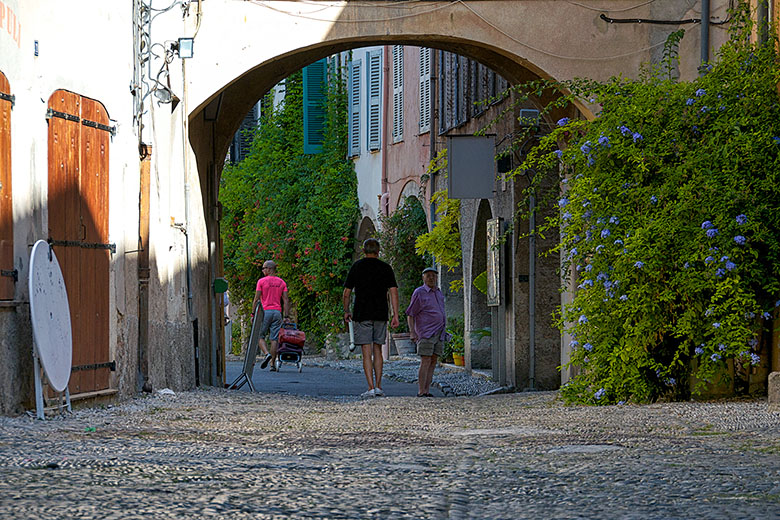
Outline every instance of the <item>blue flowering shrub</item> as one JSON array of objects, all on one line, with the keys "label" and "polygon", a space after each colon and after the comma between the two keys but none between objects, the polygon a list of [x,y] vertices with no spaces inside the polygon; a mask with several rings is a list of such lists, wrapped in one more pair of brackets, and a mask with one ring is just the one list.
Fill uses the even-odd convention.
[{"label": "blue flowering shrub", "polygon": [[[659,398],[689,398],[691,375],[699,382],[694,394],[725,376],[727,360],[733,360],[737,373],[761,362],[757,349],[760,332],[769,324],[780,293],[780,110],[777,88],[779,78],[774,40],[761,47],[749,43],[750,23],[744,10],[734,13],[732,36],[703,76],[690,84],[673,79],[675,52],[669,52],[664,64],[644,69],[638,81],[619,78],[603,83],[577,81],[564,85],[572,95],[603,107],[594,121],[561,119],[518,170],[534,168],[561,172],[556,214],[545,225],[561,229],[560,251],[565,276],[575,279],[573,301],[559,311],[558,324],[573,337],[571,363],[580,373],[560,390],[566,401],[596,404],[652,401]],[[673,47],[683,35],[679,31],[670,42]]]}]

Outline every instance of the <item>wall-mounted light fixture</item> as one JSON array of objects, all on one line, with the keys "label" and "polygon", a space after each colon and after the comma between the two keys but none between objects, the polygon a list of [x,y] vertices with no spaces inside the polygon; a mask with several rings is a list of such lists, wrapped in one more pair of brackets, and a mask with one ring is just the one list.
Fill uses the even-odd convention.
[{"label": "wall-mounted light fixture", "polygon": [[180,58],[184,59],[188,59],[193,57],[194,49],[194,38],[189,37],[187,38],[179,38],[176,45],[176,49]]}]

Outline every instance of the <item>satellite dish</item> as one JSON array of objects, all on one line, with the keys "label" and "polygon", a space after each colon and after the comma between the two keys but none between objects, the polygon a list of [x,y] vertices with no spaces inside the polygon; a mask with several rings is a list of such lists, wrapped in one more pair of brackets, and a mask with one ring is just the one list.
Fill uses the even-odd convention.
[{"label": "satellite dish", "polygon": [[64,279],[57,258],[47,242],[39,239],[32,248],[28,284],[34,344],[50,385],[56,392],[63,392],[67,387],[71,373],[72,357],[72,334],[69,305]]}]

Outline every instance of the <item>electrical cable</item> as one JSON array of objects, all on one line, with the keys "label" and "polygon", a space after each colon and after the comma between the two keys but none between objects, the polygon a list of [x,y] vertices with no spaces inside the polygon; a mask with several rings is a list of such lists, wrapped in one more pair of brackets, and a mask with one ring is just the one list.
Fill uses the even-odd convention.
[{"label": "electrical cable", "polygon": [[541,54],[559,59],[583,61],[604,61],[621,58],[645,52],[663,46],[666,42],[660,42],[656,44],[639,49],[615,55],[598,57],[567,56],[549,52],[519,40],[497,26],[475,10],[468,4],[460,0],[454,0],[426,11],[399,16],[379,19],[327,20],[298,13],[294,13],[270,6],[267,2],[260,0],[244,0],[261,7],[289,16],[323,22],[332,23],[359,23],[384,22],[410,18],[433,12],[460,4],[492,28],[516,43]]},{"label": "electrical cable", "polygon": [[[600,13],[600,18],[606,22],[612,24],[643,24],[666,25],[673,25],[696,24],[702,22],[701,18],[692,18],[681,20],[659,20],[655,19],[629,18],[612,18]],[[718,21],[712,21],[712,16],[710,19],[709,24],[715,26],[723,25],[727,23],[732,19],[730,13],[724,20]],[[733,7],[733,0],[729,0],[729,14]]]},{"label": "electrical cable", "polygon": [[634,6],[627,7],[618,9],[608,8],[608,9],[589,6],[581,3],[569,0],[566,0],[567,3],[589,10],[599,12],[623,12],[633,10],[655,2],[657,0],[649,0]]},{"label": "electrical cable", "polygon": [[[344,20],[327,20],[298,13],[294,13],[273,7],[264,1],[258,0],[247,0],[252,4],[264,7],[273,11],[295,17],[317,21],[331,23],[355,23],[384,22],[393,21],[420,16],[421,15],[427,14],[447,8],[454,4],[461,3],[461,0],[454,0],[446,4],[434,7],[428,10],[416,13],[386,18],[366,19]],[[324,10],[325,8],[317,10],[320,11]]]}]

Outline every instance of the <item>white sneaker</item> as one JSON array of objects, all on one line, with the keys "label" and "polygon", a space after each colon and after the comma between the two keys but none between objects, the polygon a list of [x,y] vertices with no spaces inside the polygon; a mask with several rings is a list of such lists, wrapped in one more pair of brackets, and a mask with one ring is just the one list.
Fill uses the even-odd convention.
[{"label": "white sneaker", "polygon": [[381,388],[375,388],[374,391],[374,396],[379,397],[385,396],[385,394]]},{"label": "white sneaker", "polygon": [[364,399],[371,398],[375,397],[375,390],[373,389],[371,389],[365,392],[360,395],[360,398]]}]

